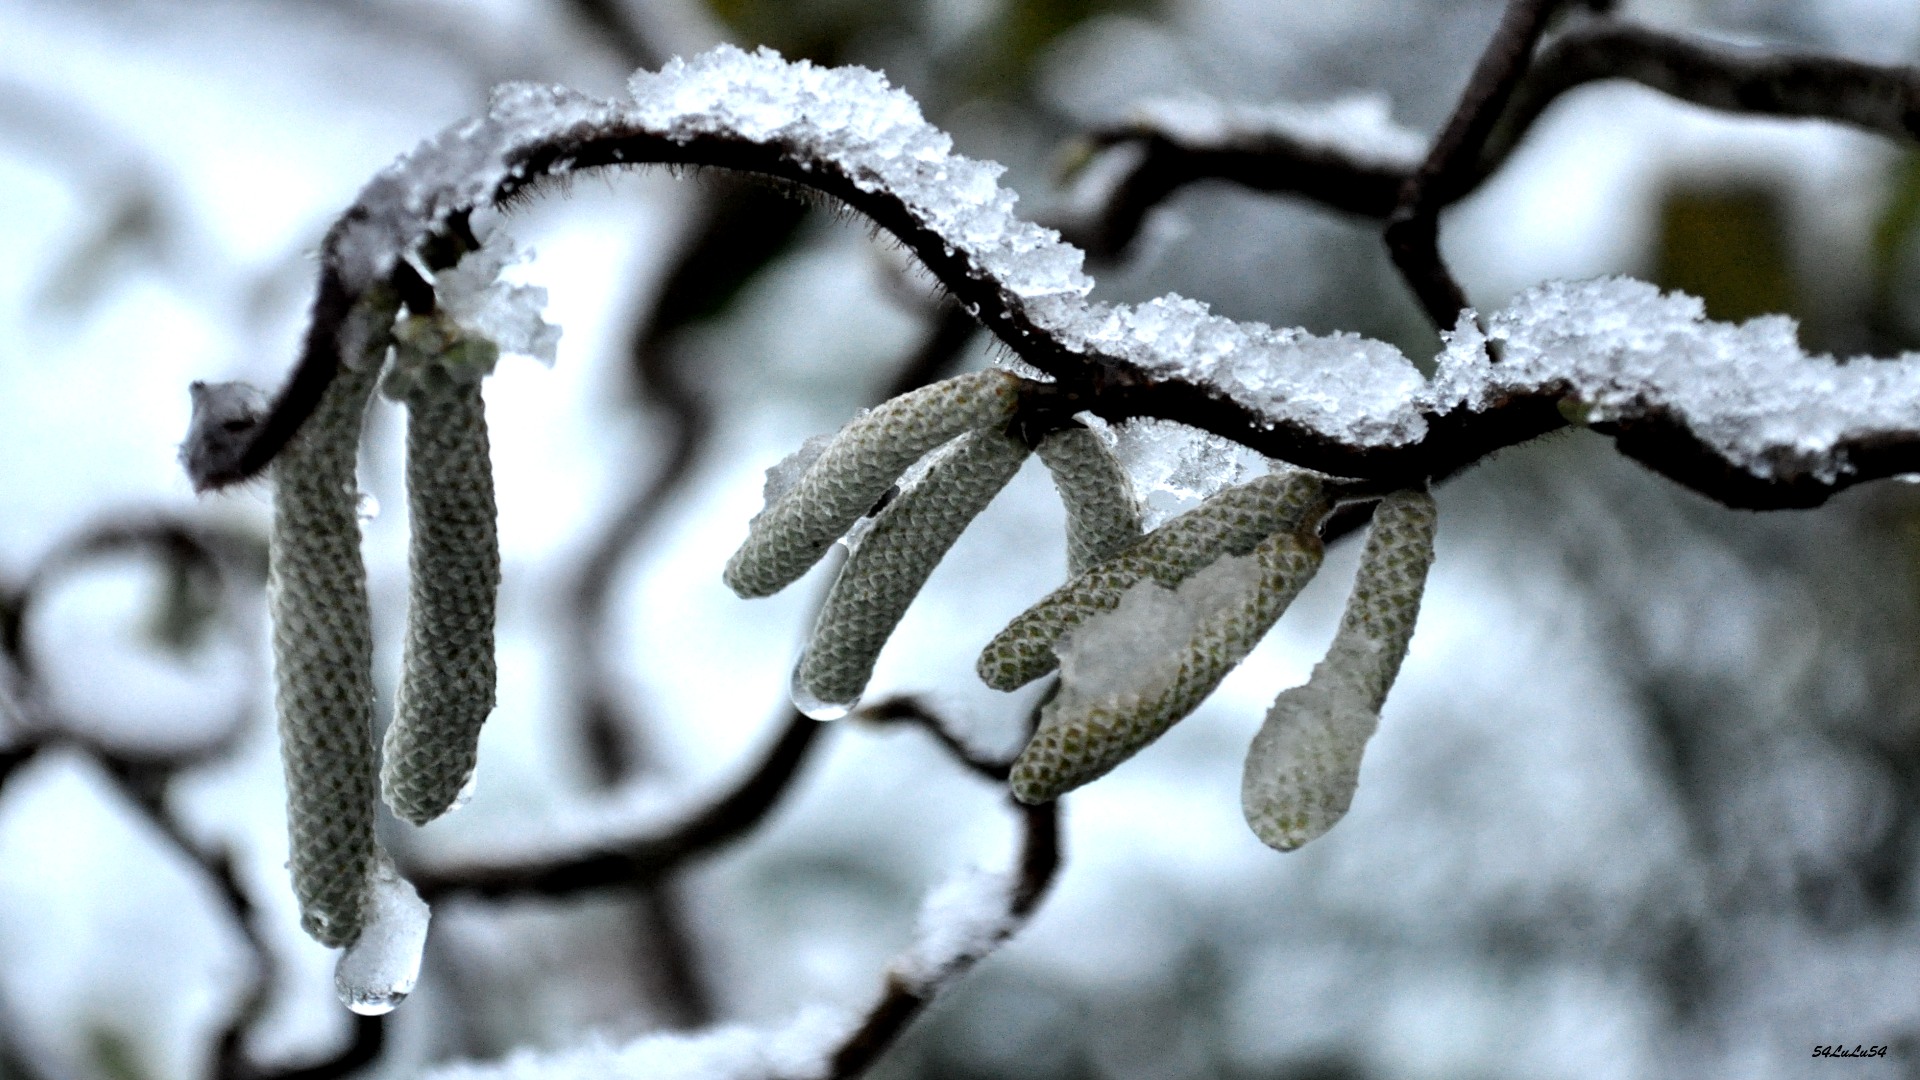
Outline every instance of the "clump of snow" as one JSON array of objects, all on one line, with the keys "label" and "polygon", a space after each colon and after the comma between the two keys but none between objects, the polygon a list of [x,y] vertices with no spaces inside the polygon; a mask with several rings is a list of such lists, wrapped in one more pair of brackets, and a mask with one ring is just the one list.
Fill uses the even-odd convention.
[{"label": "clump of snow", "polygon": [[1244,482],[1266,466],[1266,459],[1233,441],[1172,421],[1138,417],[1113,427],[1097,420],[1088,425],[1104,439],[1130,479],[1143,504],[1142,525],[1148,531],[1224,489]]},{"label": "clump of snow", "polygon": [[1503,361],[1488,361],[1479,329],[1465,316],[1450,336],[1422,405],[1437,412],[1486,409],[1509,394],[1561,391],[1594,422],[1621,421],[1665,413],[1732,465],[1762,479],[1809,474],[1829,483],[1852,470],[1840,444],[1912,431],[1920,422],[1920,353],[1889,360],[1810,356],[1798,345],[1795,322],[1784,316],[1763,316],[1737,325],[1707,320],[1701,300],[1625,277],[1548,283],[1525,291],[1488,320],[1487,336],[1505,343]]},{"label": "clump of snow", "polygon": [[1062,715],[1080,712],[1086,703],[1152,695],[1177,677],[1198,627],[1261,588],[1262,580],[1258,559],[1252,555],[1223,557],[1184,580],[1177,589],[1168,589],[1147,578],[1132,586],[1113,609],[1093,616],[1069,634],[1055,647],[1060,659],[1061,689],[1051,708]]},{"label": "clump of snow", "polygon": [[789,492],[831,443],[835,433],[823,433],[809,437],[793,452],[766,470],[763,488],[763,514]]},{"label": "clump of snow", "polygon": [[440,271],[434,278],[435,298],[439,308],[454,324],[470,334],[492,342],[502,352],[527,356],[549,365],[554,363],[561,330],[542,318],[548,296],[546,288],[503,281],[500,275],[509,267],[531,259],[533,253],[520,251],[504,231],[496,231],[477,249],[466,253],[453,267]]},{"label": "clump of snow", "polygon": [[373,874],[366,906],[365,923],[359,936],[341,955],[334,970],[336,995],[347,1008],[360,1015],[380,1015],[391,1011],[414,989],[419,973],[430,917],[429,909],[410,883],[400,876],[383,853]]},{"label": "clump of snow", "polygon": [[1207,304],[1171,294],[1136,306],[1061,301],[1027,304],[1027,313],[1071,350],[1120,359],[1152,377],[1184,380],[1207,386],[1276,424],[1295,424],[1354,446],[1399,445],[1419,440],[1427,428],[1413,401],[1425,383],[1415,366],[1393,346],[1346,332],[1325,336],[1211,315]]},{"label": "clump of snow", "polygon": [[497,232],[478,249],[468,252],[453,266],[434,275],[435,311],[428,315],[406,315],[392,326],[393,360],[385,376],[384,390],[395,399],[405,399],[421,383],[476,384],[492,372],[502,351],[529,356],[551,366],[561,331],[541,317],[548,297],[545,289],[501,280],[501,271],[525,258],[501,232]]},{"label": "clump of snow", "polygon": [[332,263],[349,289],[362,294],[380,282],[425,236],[444,225],[453,215],[487,204],[499,187],[524,166],[509,162],[514,148],[545,141],[568,129],[603,123],[618,115],[614,106],[563,87],[513,83],[495,89],[487,113],[438,134],[376,176],[357,197],[355,212],[342,219],[327,247]]},{"label": "clump of snow", "polygon": [[1135,128],[1151,132],[1183,146],[1209,148],[1251,145],[1278,139],[1306,150],[1337,154],[1351,161],[1409,171],[1419,166],[1427,152],[1427,137],[1392,120],[1390,100],[1383,92],[1350,96],[1320,103],[1275,102],[1271,103],[1225,102],[1202,97],[1152,98],[1138,102],[1129,110],[1128,123]]},{"label": "clump of snow", "polygon": [[974,867],[960,873],[932,891],[922,904],[912,945],[892,965],[892,973],[918,994],[929,994],[958,968],[987,954],[1014,929],[1014,917],[1010,911],[1014,882],[1009,874]]},{"label": "clump of snow", "polygon": [[1081,270],[1082,253],[1059,241],[1058,234],[1014,216],[1015,195],[997,184],[1004,167],[951,153],[951,137],[924,121],[917,103],[878,73],[861,67],[818,68],[807,62],[789,63],[766,47],[750,53],[726,44],[690,60],[672,59],[658,72],[636,72],[629,85],[637,106],[635,117],[643,126],[683,142],[714,133],[780,144],[797,156],[835,162],[862,190],[888,192],[1013,297],[1056,295],[1084,296],[1093,285]]},{"label": "clump of snow", "polygon": [[[347,287],[364,293],[453,213],[483,205],[517,172],[522,152],[564,134],[615,131],[689,143],[714,137],[769,146],[803,170],[837,173],[865,192],[883,193],[942,241],[971,277],[993,289],[1006,320],[981,312],[993,326],[1029,324],[1053,343],[1092,361],[1204,387],[1276,427],[1291,427],[1355,449],[1406,446],[1425,437],[1429,415],[1487,408],[1510,395],[1567,392],[1599,420],[1670,414],[1734,466],[1761,478],[1802,473],[1832,481],[1850,468],[1835,446],[1912,430],[1920,397],[1920,363],[1839,362],[1800,351],[1789,320],[1768,317],[1737,326],[1706,322],[1697,301],[1623,279],[1541,286],[1488,320],[1489,335],[1506,343],[1504,363],[1490,364],[1471,325],[1454,332],[1430,386],[1397,348],[1352,334],[1318,335],[1214,316],[1203,303],[1171,295],[1137,305],[1090,304],[1082,252],[1013,213],[1016,196],[998,185],[1002,167],[953,154],[950,137],[926,123],[912,98],[869,69],[789,63],[773,51],[724,47],[632,77],[632,105],[598,101],[563,89],[519,84],[497,90],[488,114],[445,132],[371,182],[328,246]],[[1417,159],[1418,137],[1392,124],[1381,101],[1360,99],[1321,106],[1232,106],[1149,103],[1148,120],[1196,137],[1260,132],[1401,165]],[[551,352],[551,331],[538,318],[538,290],[492,287],[504,257],[488,253],[441,284],[455,295],[471,295],[503,347],[538,355]]]},{"label": "clump of snow", "polygon": [[804,1010],[782,1027],[764,1028],[731,1025],[692,1033],[653,1034],[618,1046],[602,1039],[562,1051],[542,1052],[523,1049],[494,1064],[463,1063],[426,1070],[426,1080],[770,1080],[805,1080],[826,1075],[831,1054],[855,1028],[857,1018],[843,1011],[815,1007]]}]

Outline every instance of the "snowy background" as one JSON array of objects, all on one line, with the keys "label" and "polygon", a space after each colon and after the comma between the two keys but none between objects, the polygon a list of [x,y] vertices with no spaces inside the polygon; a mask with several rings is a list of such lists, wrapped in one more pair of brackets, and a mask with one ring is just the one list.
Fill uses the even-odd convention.
[{"label": "snowy background", "polygon": [[[972,1078],[1801,1076],[1813,1045],[1891,1044],[1888,1060],[1826,1065],[1869,1077],[1920,1070],[1920,491],[1895,483],[1855,491],[1812,513],[1726,512],[1617,458],[1599,437],[1564,434],[1502,455],[1440,491],[1441,546],[1420,628],[1344,823],[1292,856],[1261,847],[1239,818],[1239,760],[1272,695],[1302,679],[1332,634],[1358,545],[1344,545],[1270,638],[1202,710],[1128,765],[1066,801],[1065,870],[1032,924],[925,1016],[876,1075]],[[1067,140],[1143,98],[1200,94],[1249,101],[1383,95],[1399,124],[1433,131],[1499,13],[1494,2],[963,0],[623,3],[645,42],[625,42],[589,17],[600,5],[519,0],[7,0],[0,15],[0,586],[11,672],[0,685],[0,740],[46,742],[0,788],[0,1076],[202,1077],[256,970],[241,928],[182,844],[230,847],[275,971],[246,1052],[268,1065],[327,1057],[348,1037],[325,951],[298,934],[289,894],[259,590],[268,500],[263,486],[196,500],[174,461],[194,378],[276,383],[296,352],[320,235],[369,175],[515,78],[615,95],[636,60],[732,41],[885,69],[969,155],[1002,161],[1027,214],[1059,213]],[[738,601],[719,574],[759,502],[762,469],[871,401],[930,332],[927,286],[860,225],[729,184],[654,172],[583,179],[507,219],[564,335],[554,369],[510,358],[488,384],[504,556],[499,695],[471,805],[423,831],[392,825],[389,845],[425,857],[532,842],[595,817],[610,798],[639,815],[721,787],[782,721],[786,679],[823,573],[769,600]],[[808,1007],[864,1008],[929,889],[969,863],[1003,864],[1014,832],[997,796],[916,730],[842,724],[831,731],[769,823],[638,909],[630,896],[441,905],[419,990],[392,1018],[380,1071],[628,1039],[663,1026],[782,1023]],[[1474,302],[1491,309],[1541,279],[1627,272],[1704,295],[1717,318],[1790,311],[1810,350],[1883,353],[1920,346],[1920,157],[1868,137],[1811,124],[1721,119],[1627,86],[1599,85],[1561,101],[1501,175],[1444,219],[1443,245]],[[1174,289],[1233,317],[1382,336],[1420,359],[1437,349],[1366,224],[1290,201],[1203,184],[1173,198],[1123,263],[1091,266],[1100,299],[1141,300]],[[872,692],[917,692],[985,747],[1010,748],[1027,705],[974,680],[978,646],[1064,573],[1060,510],[1032,464],[954,549],[883,656]],[[1892,0],[1647,0],[1625,14],[1734,41],[1790,44],[1891,63],[1920,61],[1920,9]],[[713,410],[687,479],[602,575],[607,630],[579,649],[579,589],[622,509],[670,456],[672,419],[635,389],[635,336]],[[395,411],[377,409],[369,431],[367,550],[387,700],[398,665],[406,528]],[[123,545],[76,555],[76,537],[177,520],[225,554],[223,578]],[[113,765],[213,741],[238,722],[230,750],[151,791]],[[745,230],[689,260],[716,200],[733,200]],[[584,723],[591,671],[605,668],[616,729]],[[663,932],[691,957],[677,977],[662,975]],[[675,266],[714,267],[706,288],[676,287]],[[1164,446],[1136,462],[1143,481],[1173,469]]]}]

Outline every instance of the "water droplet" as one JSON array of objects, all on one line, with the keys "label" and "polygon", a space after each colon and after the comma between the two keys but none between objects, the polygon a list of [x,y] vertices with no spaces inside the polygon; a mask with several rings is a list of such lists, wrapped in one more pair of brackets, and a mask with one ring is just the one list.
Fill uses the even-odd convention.
[{"label": "water droplet", "polygon": [[367,905],[367,920],[358,938],[342,953],[335,970],[335,993],[348,1009],[360,1015],[381,1015],[393,1010],[415,988],[431,912],[410,883],[398,875],[389,860],[382,854],[375,869]]},{"label": "water droplet", "polygon": [[797,663],[790,680],[789,694],[794,707],[804,715],[814,720],[825,721],[838,720],[848,715],[857,701],[829,702],[821,700],[807,688],[801,676],[805,658],[803,653],[801,661]]},{"label": "water droplet", "polygon": [[470,802],[477,788],[477,770],[469,772],[463,784],[448,808],[448,812],[460,809]]},{"label": "water droplet", "polygon": [[376,497],[369,492],[362,491],[357,494],[356,507],[356,516],[363,525],[376,519],[380,512],[380,505]]}]

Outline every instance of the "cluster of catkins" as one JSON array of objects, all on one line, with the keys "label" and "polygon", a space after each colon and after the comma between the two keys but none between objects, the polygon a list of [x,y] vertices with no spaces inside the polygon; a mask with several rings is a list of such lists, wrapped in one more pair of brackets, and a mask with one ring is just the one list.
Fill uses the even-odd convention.
[{"label": "cluster of catkins", "polygon": [[[495,700],[494,617],[500,570],[489,448],[480,385],[499,357],[496,345],[435,314],[394,321],[394,307],[375,303],[356,313],[361,341],[328,388],[316,412],[275,460],[269,599],[273,630],[277,705],[288,794],[291,872],[305,930],[324,945],[351,945],[364,927],[373,884],[385,857],[374,838],[375,791],[401,819],[422,825],[454,807],[474,770],[479,731]],[[402,674],[393,717],[378,755],[373,744],[372,640],[360,536],[356,458],[364,414],[375,386],[407,408],[406,480],[411,521],[409,602]]]},{"label": "cluster of catkins", "polygon": [[[1228,489],[1145,535],[1129,479],[1098,436],[1077,424],[1054,430],[1032,446],[1015,432],[1023,392],[1036,385],[1002,370],[959,376],[898,397],[858,417],[822,446],[789,488],[774,491],[725,570],[725,582],[742,597],[770,596],[803,575],[839,539],[867,519],[824,604],[793,675],[794,702],[817,719],[846,715],[863,693],[881,649],[942,556],[1033,451],[1047,464],[1067,510],[1070,580],[1013,620],[982,651],[977,672],[988,685],[1010,692],[1061,667],[1061,685],[1043,707],[1036,730],[1010,771],[1013,794],[1029,804],[1051,800],[1108,772],[1194,710],[1253,648],[1320,567],[1319,524],[1332,507],[1326,477],[1292,469]],[[1281,851],[1295,848],[1331,829],[1352,802],[1362,752],[1411,639],[1433,547],[1436,509],[1424,490],[1387,494],[1375,511],[1354,588],[1336,638],[1307,683],[1279,695],[1249,750],[1242,786],[1246,819],[1260,839]],[[1140,640],[1138,620],[1153,620],[1171,639],[1161,655],[1100,662],[1106,638]]]}]

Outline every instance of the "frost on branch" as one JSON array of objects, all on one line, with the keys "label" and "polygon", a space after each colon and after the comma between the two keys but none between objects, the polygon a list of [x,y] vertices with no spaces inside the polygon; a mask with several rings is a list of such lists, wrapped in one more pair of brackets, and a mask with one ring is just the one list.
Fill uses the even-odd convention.
[{"label": "frost on branch", "polygon": [[[1091,302],[1081,252],[1014,214],[1015,196],[998,185],[1001,167],[951,153],[951,138],[926,123],[911,98],[865,68],[826,69],[727,46],[632,78],[632,104],[595,100],[557,87],[503,86],[486,115],[443,132],[375,179],[330,235],[314,331],[296,385],[312,388],[351,350],[342,320],[365,293],[410,266],[476,208],[493,205],[541,179],[589,167],[662,161],[755,170],[835,195],[895,234],[1022,361],[1085,394],[1091,411],[1116,419],[1148,413],[1194,423],[1268,453],[1336,473],[1399,481],[1454,469],[1498,446],[1539,433],[1537,423],[1475,425],[1507,403],[1571,398],[1605,423],[1640,424],[1629,450],[1644,457],[1650,430],[1688,460],[1650,463],[1727,501],[1805,504],[1852,480],[1912,470],[1920,394],[1920,358],[1848,364],[1802,354],[1784,320],[1764,319],[1741,328],[1705,322],[1690,301],[1621,280],[1537,288],[1488,321],[1513,363],[1489,364],[1470,330],[1454,336],[1431,386],[1394,346],[1350,334],[1320,335],[1217,317],[1198,301],[1169,296],[1134,306]],[[199,483],[222,485],[254,474],[313,405],[290,389],[240,450],[188,446]],[[1322,116],[1258,110],[1160,118],[1172,124],[1258,126],[1306,140],[1329,134],[1332,116],[1351,121],[1360,107],[1345,105]],[[1364,142],[1386,158],[1411,147],[1373,110]],[[1769,502],[1765,488],[1793,488]]]},{"label": "frost on branch", "polygon": [[912,945],[891,966],[891,973],[917,995],[929,996],[957,971],[988,954],[1017,927],[1019,919],[1013,912],[1016,883],[1009,873],[972,868],[936,887],[927,897],[920,912]]},{"label": "frost on branch", "polygon": [[1272,141],[1287,144],[1297,154],[1326,153],[1353,162],[1407,172],[1417,168],[1428,152],[1427,137],[1392,120],[1389,99],[1383,94],[1355,95],[1322,103],[1257,103],[1222,101],[1199,97],[1150,98],[1132,105],[1124,125],[1141,134],[1151,134],[1182,146],[1198,149],[1255,148]]},{"label": "frost on branch", "polygon": [[580,1047],[554,1052],[518,1051],[498,1063],[459,1064],[426,1071],[427,1080],[776,1080],[810,1080],[827,1076],[829,1057],[835,1047],[855,1026],[855,1018],[840,1011],[813,1006],[782,1026],[762,1029],[733,1024],[690,1034],[653,1034],[619,1046],[600,1038]]},{"label": "frost on branch", "polygon": [[1760,480],[1810,475],[1829,485],[1852,470],[1848,447],[1901,437],[1920,427],[1920,353],[1891,360],[1810,356],[1798,345],[1794,320],[1775,314],[1736,325],[1706,320],[1701,300],[1630,279],[1612,278],[1574,283],[1550,283],[1527,290],[1489,319],[1487,335],[1506,342],[1502,363],[1488,363],[1478,329],[1466,318],[1452,335],[1424,404],[1435,411],[1485,410],[1505,395],[1560,391],[1582,408],[1589,423],[1618,422],[1664,415],[1683,427],[1720,458]]}]

